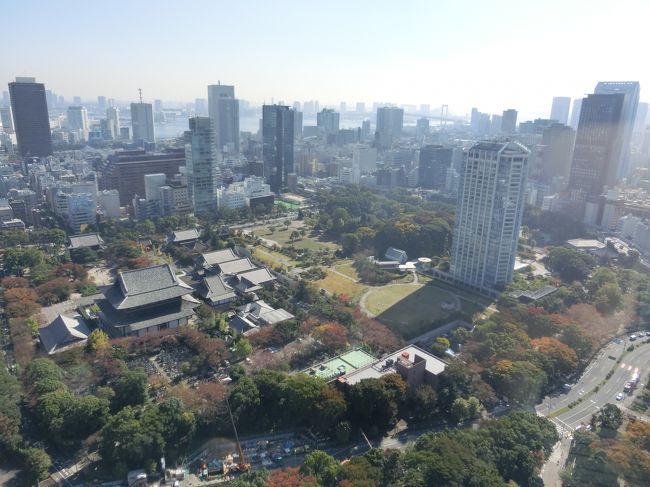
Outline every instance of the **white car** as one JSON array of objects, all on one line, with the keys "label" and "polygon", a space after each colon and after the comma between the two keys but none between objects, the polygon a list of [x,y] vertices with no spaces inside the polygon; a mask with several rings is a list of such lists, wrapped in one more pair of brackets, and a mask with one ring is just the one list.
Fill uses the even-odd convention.
[{"label": "white car", "polygon": [[618,393],[616,396],[616,400],[619,401],[623,400],[624,396],[624,394],[622,393]]}]

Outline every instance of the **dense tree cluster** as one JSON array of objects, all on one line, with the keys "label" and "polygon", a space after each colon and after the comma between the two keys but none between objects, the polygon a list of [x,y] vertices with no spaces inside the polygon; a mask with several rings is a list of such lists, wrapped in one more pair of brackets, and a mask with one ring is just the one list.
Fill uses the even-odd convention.
[{"label": "dense tree cluster", "polygon": [[433,256],[444,255],[449,251],[451,240],[451,222],[453,218],[451,214],[434,210],[432,206],[420,200],[415,201],[405,197],[396,197],[395,199],[363,189],[349,187],[319,193],[316,198],[320,212],[315,229],[333,237],[340,238],[344,255],[351,256],[359,252],[370,251],[377,255],[382,255],[390,245],[404,250],[411,256]]},{"label": "dense tree cluster", "polygon": [[[518,306],[505,309],[488,320],[478,323],[473,333],[468,336],[454,336],[452,341],[463,344],[463,359],[471,364],[471,369],[480,372],[480,376],[486,384],[475,384],[484,394],[488,391],[484,385],[488,385],[497,395],[520,404],[532,405],[536,403],[543,393],[562,383],[577,370],[579,360],[588,358],[593,347],[591,341],[574,323],[559,315],[549,314],[541,308]],[[484,403],[488,399],[475,392]]]},{"label": "dense tree cluster", "polygon": [[[231,484],[237,487],[275,486],[366,487],[424,487],[433,485],[443,487],[467,485],[503,487],[507,485],[517,485],[525,487],[538,485],[538,476],[543,463],[547,460],[558,437],[555,427],[550,421],[527,412],[516,412],[506,417],[483,422],[478,429],[462,429],[422,435],[413,446],[402,451],[392,450],[383,451],[374,449],[361,456],[355,456],[347,462],[341,464],[325,452],[315,451],[307,455],[300,469],[287,469],[266,473],[246,474]],[[279,479],[284,483],[278,484]]]},{"label": "dense tree cluster", "polygon": [[549,247],[546,262],[549,268],[555,272],[565,281],[571,282],[574,281],[584,281],[592,270],[596,265],[596,261],[591,255],[587,254],[562,247]]}]

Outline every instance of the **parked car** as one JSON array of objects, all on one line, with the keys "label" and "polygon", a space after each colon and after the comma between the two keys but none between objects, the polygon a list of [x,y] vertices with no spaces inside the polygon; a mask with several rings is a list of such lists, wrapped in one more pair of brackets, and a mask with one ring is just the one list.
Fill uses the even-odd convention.
[{"label": "parked car", "polygon": [[624,394],[622,393],[618,393],[616,396],[616,400],[619,401],[623,400],[624,396]]}]

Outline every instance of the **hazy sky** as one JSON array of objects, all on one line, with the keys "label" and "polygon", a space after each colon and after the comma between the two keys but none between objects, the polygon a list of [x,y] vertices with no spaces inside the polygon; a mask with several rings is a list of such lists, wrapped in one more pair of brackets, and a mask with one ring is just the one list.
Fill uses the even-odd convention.
[{"label": "hazy sky", "polygon": [[1,6],[3,42],[0,58],[0,83],[4,86],[16,76],[34,76],[58,94],[94,99],[99,95],[125,100],[134,100],[140,86],[146,99],[187,100],[207,96],[205,85],[218,82],[235,85],[238,98],[261,102],[318,99],[322,104],[343,101],[448,104],[451,113],[463,114],[476,105],[481,111],[499,113],[506,108],[518,108],[524,117],[549,112],[552,95],[580,96],[592,91],[598,80],[640,80],[642,100],[650,100],[650,62],[647,55],[650,0],[536,0],[408,0],[284,1],[112,0],[108,2],[60,0],[5,0]]}]

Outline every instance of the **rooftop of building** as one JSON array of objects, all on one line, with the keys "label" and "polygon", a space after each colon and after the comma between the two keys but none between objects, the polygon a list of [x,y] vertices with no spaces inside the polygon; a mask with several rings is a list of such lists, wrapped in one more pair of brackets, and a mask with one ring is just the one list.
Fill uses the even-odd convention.
[{"label": "rooftop of building", "polygon": [[572,240],[567,240],[567,244],[575,248],[582,249],[601,249],[606,247],[606,244],[595,239],[570,239]]},{"label": "rooftop of building", "polygon": [[376,357],[365,351],[360,349],[354,349],[315,365],[306,369],[301,372],[311,376],[320,378],[326,381],[330,381],[336,378],[354,371],[360,368],[376,361]]},{"label": "rooftop of building", "polygon": [[119,273],[115,284],[105,289],[103,294],[115,309],[120,310],[132,309],[147,305],[179,298],[192,292],[192,288],[177,277],[168,263]]},{"label": "rooftop of building", "polygon": [[197,229],[187,229],[189,230],[174,231],[171,235],[171,242],[176,243],[180,243],[192,241],[198,239],[200,235]]},{"label": "rooftop of building", "polygon": [[242,259],[233,260],[225,262],[219,264],[219,270],[221,274],[239,274],[258,269],[248,258],[240,258]]},{"label": "rooftop of building", "polygon": [[95,247],[100,246],[104,244],[104,242],[100,235],[96,233],[90,233],[86,234],[76,235],[69,237],[70,241],[70,245],[69,248],[72,249],[88,247]]},{"label": "rooftop of building", "polygon": [[474,143],[469,149],[470,151],[475,150],[481,150],[501,152],[502,151],[510,151],[519,152],[523,154],[528,154],[530,151],[525,146],[518,142],[505,139],[507,140],[487,140]]},{"label": "rooftop of building", "polygon": [[511,292],[509,295],[517,299],[523,298],[528,301],[535,301],[551,294],[559,288],[550,285],[546,285],[536,290],[516,290]]},{"label": "rooftop of building", "polygon": [[199,292],[203,298],[213,301],[217,301],[234,298],[236,295],[232,287],[225,282],[222,276],[218,275],[219,276],[210,276],[203,279]]},{"label": "rooftop of building", "polygon": [[275,309],[263,300],[258,300],[244,305],[237,308],[237,312],[240,316],[244,316],[250,320],[258,322],[265,325],[271,325],[292,319],[295,317],[290,313],[282,308],[278,309]]},{"label": "rooftop of building", "polygon": [[245,280],[252,285],[260,285],[272,281],[276,279],[267,268],[261,268],[242,273],[237,276],[239,281]]},{"label": "rooftop of building", "polygon": [[69,317],[59,314],[56,319],[46,326],[39,329],[39,338],[43,347],[49,355],[54,353],[76,342],[84,341],[88,338],[90,331],[80,317]]},{"label": "rooftop of building", "polygon": [[356,370],[346,374],[341,380],[349,385],[353,385],[365,379],[375,378],[377,379],[387,374],[396,372],[395,364],[400,361],[409,365],[415,364],[416,356],[425,361],[425,369],[427,373],[437,376],[445,370],[447,363],[430,353],[425,351],[414,345],[409,345],[384,357]]},{"label": "rooftop of building", "polygon": [[210,266],[232,261],[240,259],[239,257],[232,249],[228,248],[227,249],[219,250],[207,253],[201,254],[201,261],[206,265]]}]

